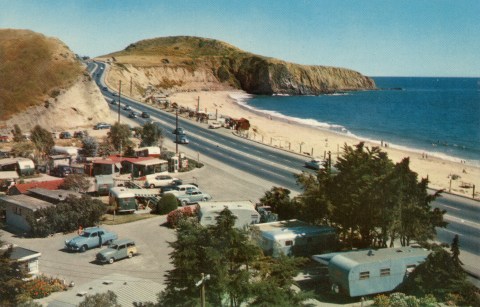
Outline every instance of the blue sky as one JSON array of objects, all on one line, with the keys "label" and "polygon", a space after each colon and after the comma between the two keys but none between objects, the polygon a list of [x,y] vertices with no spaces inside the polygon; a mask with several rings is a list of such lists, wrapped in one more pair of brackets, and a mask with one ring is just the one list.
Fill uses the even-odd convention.
[{"label": "blue sky", "polygon": [[93,57],[120,50],[138,40],[163,36],[188,35],[219,39],[247,51],[300,64],[325,65],[351,68],[370,76],[480,76],[480,0],[357,0],[269,0],[220,0],[216,1],[178,0],[163,1],[157,0],[42,0],[0,0],[0,28],[28,29],[61,39],[76,53]]}]

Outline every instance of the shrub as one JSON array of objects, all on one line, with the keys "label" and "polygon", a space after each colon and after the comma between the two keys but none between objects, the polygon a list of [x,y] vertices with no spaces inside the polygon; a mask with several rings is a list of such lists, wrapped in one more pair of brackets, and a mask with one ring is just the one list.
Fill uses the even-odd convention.
[{"label": "shrub", "polygon": [[178,208],[178,202],[176,197],[172,194],[166,193],[157,203],[156,213],[162,215],[167,214],[174,210]]},{"label": "shrub", "polygon": [[190,206],[186,206],[188,207],[182,207],[170,212],[167,216],[167,221],[168,225],[172,228],[176,228],[181,220],[183,220],[196,215],[196,207]]},{"label": "shrub", "polygon": [[60,280],[61,279],[48,277],[44,275],[40,275],[40,276],[32,280],[25,283],[24,286],[27,294],[33,299],[37,299],[42,298],[48,296],[53,292],[62,291],[66,289],[66,285]]}]

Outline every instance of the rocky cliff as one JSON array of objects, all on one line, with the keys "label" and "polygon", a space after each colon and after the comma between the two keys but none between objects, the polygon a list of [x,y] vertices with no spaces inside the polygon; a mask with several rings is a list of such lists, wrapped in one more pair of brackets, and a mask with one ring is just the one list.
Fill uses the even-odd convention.
[{"label": "rocky cliff", "polygon": [[270,95],[275,94],[306,95],[315,95],[340,91],[375,89],[375,84],[373,80],[357,72],[348,69],[322,66],[310,66],[291,63],[246,52],[228,44],[217,40],[194,37],[180,36],[176,37],[166,37],[140,41],[129,46],[124,50],[97,58],[113,63],[109,80],[113,85],[120,80],[124,82],[131,82],[135,85],[133,90],[134,94],[142,94],[149,86],[164,91],[207,90],[241,89],[249,93]]}]

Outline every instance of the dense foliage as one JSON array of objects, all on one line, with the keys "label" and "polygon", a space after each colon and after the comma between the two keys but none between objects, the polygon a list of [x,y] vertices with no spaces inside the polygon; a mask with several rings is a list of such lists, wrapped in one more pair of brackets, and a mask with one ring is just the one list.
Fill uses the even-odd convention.
[{"label": "dense foliage", "polygon": [[113,292],[109,290],[105,293],[99,293],[92,295],[87,295],[83,301],[79,304],[79,307],[121,307],[121,306],[117,301],[117,295]]},{"label": "dense foliage", "polygon": [[42,156],[49,154],[51,150],[55,144],[51,133],[47,130],[38,125],[36,125],[31,131],[31,135],[30,137],[35,147]]},{"label": "dense foliage", "polygon": [[69,196],[62,202],[54,206],[40,209],[35,211],[33,215],[28,217],[27,220],[31,228],[30,235],[34,237],[45,237],[51,234],[62,232],[67,233],[76,230],[79,226],[86,227],[95,226],[100,220],[102,216],[106,211],[106,206],[99,200],[93,199],[88,196],[84,195],[80,198]]},{"label": "dense foliage", "polygon": [[304,191],[301,196],[293,200],[296,209],[293,216],[315,224],[327,223],[337,228],[343,241],[351,247],[365,247],[373,245],[386,247],[388,239],[392,247],[394,239],[400,239],[402,246],[409,245],[413,240],[422,243],[434,238],[435,232],[435,227],[445,227],[446,223],[442,220],[445,211],[430,208],[430,204],[440,193],[430,195],[427,191],[428,179],[417,180],[418,175],[409,169],[409,159],[405,158],[400,162],[395,164],[388,158],[387,154],[376,147],[366,148],[362,142],[354,147],[344,146],[343,153],[333,167],[337,170],[333,173],[331,168],[322,169],[315,174],[303,173],[297,176],[298,183],[303,187]]},{"label": "dense foliage", "polygon": [[[20,302],[24,300],[25,296],[25,289],[22,287],[24,283],[22,279],[26,277],[25,268],[19,263],[10,259],[10,256],[12,251],[12,247],[10,247],[5,250],[0,251],[0,306],[16,306]],[[0,241],[0,246],[2,246],[4,242]]]},{"label": "dense foliage", "polygon": [[177,228],[180,222],[184,220],[185,219],[195,217],[197,213],[195,207],[189,206],[185,206],[187,207],[182,207],[172,211],[167,215],[167,222],[169,227],[173,228]]},{"label": "dense foliage", "polygon": [[149,123],[144,124],[140,135],[141,139],[141,143],[140,146],[159,146],[161,147],[163,139],[163,132],[161,128],[157,125],[153,123],[147,122]]},{"label": "dense foliage", "polygon": [[[235,218],[229,210],[225,208],[219,215],[215,226],[204,227],[190,219],[182,220],[177,229],[177,241],[169,243],[174,251],[170,254],[174,269],[167,272],[166,279],[167,288],[159,297],[158,306],[197,306],[200,300],[199,288],[194,285],[200,280],[202,273],[211,277],[205,283],[206,300],[208,305],[218,306],[223,305],[238,306],[246,302],[260,302],[269,297],[269,302],[280,303],[277,305],[290,306],[295,305],[303,297],[290,290],[294,283],[292,279],[298,272],[297,261],[286,258],[274,259],[263,256],[258,246],[250,241],[246,231],[234,228]],[[266,294],[258,289],[274,291]]]},{"label": "dense foliage", "polygon": [[131,133],[130,128],[128,125],[124,124],[119,124],[118,122],[113,125],[108,133],[108,140],[109,142],[113,147],[116,151],[120,152],[124,149],[128,148],[128,147],[133,145],[133,143],[130,139]]},{"label": "dense foliage", "polygon": [[98,140],[97,142],[96,138],[89,136],[87,136],[82,139],[82,145],[83,155],[86,157],[96,157],[98,153],[99,147]]},{"label": "dense foliage", "polygon": [[174,210],[178,209],[178,203],[177,198],[172,194],[168,193],[163,195],[157,203],[156,210],[154,211],[158,214],[162,215],[167,214]]},{"label": "dense foliage", "polygon": [[60,186],[61,189],[74,191],[77,192],[86,192],[90,186],[90,182],[85,174],[70,174],[64,178],[64,181]]}]

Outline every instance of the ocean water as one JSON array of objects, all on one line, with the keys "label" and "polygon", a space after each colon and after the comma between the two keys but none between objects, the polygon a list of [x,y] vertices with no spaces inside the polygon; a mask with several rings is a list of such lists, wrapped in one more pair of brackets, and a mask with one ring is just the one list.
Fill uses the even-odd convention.
[{"label": "ocean water", "polygon": [[266,114],[293,121],[316,128],[325,129],[378,143],[382,141],[387,143],[392,147],[427,153],[433,156],[456,161],[465,160],[467,164],[480,165],[480,78],[431,78],[409,77],[374,77],[375,82],[380,90],[342,93],[317,96],[250,96],[240,101],[244,106]]}]

